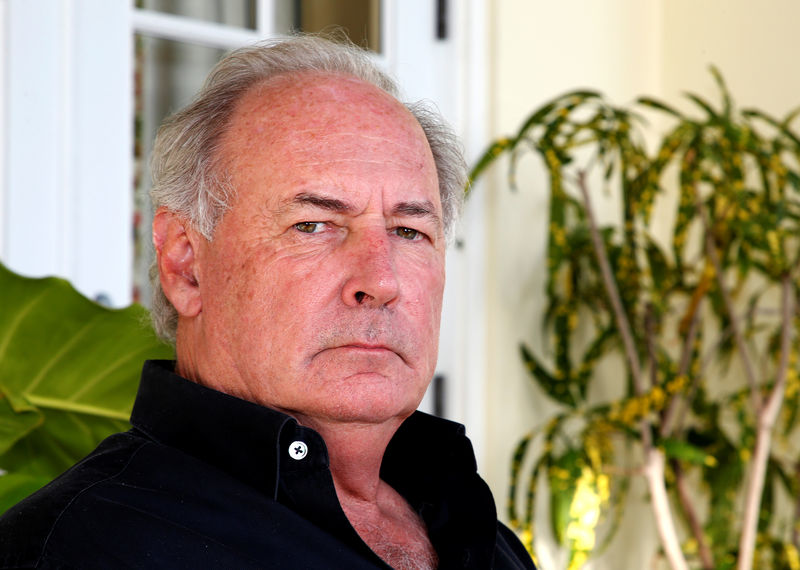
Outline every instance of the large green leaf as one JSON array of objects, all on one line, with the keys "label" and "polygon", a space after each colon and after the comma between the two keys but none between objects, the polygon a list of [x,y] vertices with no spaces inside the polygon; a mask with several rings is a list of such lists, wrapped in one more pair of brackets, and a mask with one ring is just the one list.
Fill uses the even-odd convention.
[{"label": "large green leaf", "polygon": [[68,282],[56,278],[32,279],[19,276],[0,265],[0,287],[2,302],[0,313],[0,468],[10,474],[0,478],[0,497],[6,498],[14,489],[29,488],[55,476],[87,453],[105,436],[126,427],[143,361],[149,358],[172,358],[173,350],[157,339],[147,323],[147,311],[138,305],[119,310],[105,308],[83,297]]}]

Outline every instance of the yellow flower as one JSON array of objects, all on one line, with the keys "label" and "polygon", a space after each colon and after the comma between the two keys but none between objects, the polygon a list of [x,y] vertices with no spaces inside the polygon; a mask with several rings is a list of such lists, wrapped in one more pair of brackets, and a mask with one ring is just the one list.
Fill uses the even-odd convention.
[{"label": "yellow flower", "polygon": [[785,398],[789,399],[795,396],[800,390],[800,380],[798,377],[798,372],[793,368],[787,372],[787,377],[785,393]]},{"label": "yellow flower", "polygon": [[774,255],[779,254],[779,248],[780,244],[778,235],[776,231],[772,230],[766,232],[766,236],[770,251]]},{"label": "yellow flower", "polygon": [[610,479],[608,475],[602,474],[597,475],[597,491],[602,503],[604,503],[608,501],[610,497]]},{"label": "yellow flower", "polygon": [[652,404],[655,409],[660,409],[663,407],[666,397],[664,390],[660,387],[656,386],[652,390],[650,397]]},{"label": "yellow flower", "polygon": [[796,547],[792,544],[786,544],[784,548],[785,548],[786,559],[791,570],[800,570],[800,556]]},{"label": "yellow flower", "polygon": [[688,382],[688,378],[685,374],[681,374],[666,384],[666,389],[669,394],[675,394],[683,390]]},{"label": "yellow flower", "polygon": [[608,495],[608,481],[606,476],[601,476],[603,481],[596,477],[594,471],[588,467],[583,467],[579,478],[576,484],[576,489],[570,505],[569,515],[571,520],[566,529],[566,537],[570,540],[573,551],[591,551],[595,545],[595,529],[600,519],[601,507],[604,501],[603,495]]},{"label": "yellow flower", "polygon": [[573,553],[567,570],[578,570],[587,562],[588,556],[586,552],[580,551]]},{"label": "yellow flower", "polygon": [[532,552],[532,534],[531,529],[527,528],[518,534],[519,538],[522,543],[528,551],[529,553]]},{"label": "yellow flower", "polygon": [[578,320],[578,316],[576,312],[571,312],[568,316],[568,329],[572,331],[576,329],[577,328]]}]

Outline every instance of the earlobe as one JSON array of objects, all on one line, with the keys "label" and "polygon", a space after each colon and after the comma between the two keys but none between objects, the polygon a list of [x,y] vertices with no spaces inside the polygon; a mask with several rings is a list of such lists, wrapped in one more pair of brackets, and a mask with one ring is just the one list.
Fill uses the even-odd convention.
[{"label": "earlobe", "polygon": [[181,317],[193,317],[200,313],[202,306],[196,267],[196,241],[198,237],[190,228],[188,221],[166,209],[160,208],[155,214],[152,227],[154,244],[162,289]]}]

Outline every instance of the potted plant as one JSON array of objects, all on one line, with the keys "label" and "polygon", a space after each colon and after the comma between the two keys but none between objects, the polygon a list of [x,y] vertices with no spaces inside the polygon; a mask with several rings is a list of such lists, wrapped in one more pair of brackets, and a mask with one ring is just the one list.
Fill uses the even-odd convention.
[{"label": "potted plant", "polygon": [[[534,515],[540,503],[533,490],[541,478],[547,479],[553,533],[569,552],[570,568],[578,568],[613,537],[631,476],[644,476],[664,555],[672,568],[799,568],[800,450],[797,437],[800,384],[797,373],[798,269],[800,262],[800,139],[791,127],[796,111],[780,121],[758,110],[737,110],[718,71],[711,69],[722,94],[718,107],[698,96],[687,95],[695,111],[689,114],[645,96],[628,108],[614,106],[596,91],[576,91],[557,97],[533,112],[514,136],[495,141],[472,170],[474,180],[502,157],[509,156],[509,183],[514,189],[516,163],[527,152],[541,158],[549,180],[549,234],[543,350],[521,345],[522,360],[536,382],[562,409],[522,439],[514,455],[508,517],[530,544]],[[590,383],[612,381],[600,373],[599,364],[617,356],[625,395],[614,401],[594,401],[588,398]],[[619,223],[602,227],[596,220],[597,202],[618,195]],[[664,115],[671,123],[651,152],[644,113]],[[655,219],[674,219],[665,235],[657,234]],[[530,455],[534,440],[543,451]]]}]

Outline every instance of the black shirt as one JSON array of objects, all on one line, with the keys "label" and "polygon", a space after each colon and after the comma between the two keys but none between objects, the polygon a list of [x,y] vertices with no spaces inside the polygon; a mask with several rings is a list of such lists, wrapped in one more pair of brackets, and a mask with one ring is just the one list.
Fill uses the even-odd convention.
[{"label": "black shirt", "polygon": [[[332,480],[326,447],[320,435],[286,415],[193,383],[173,373],[171,362],[147,361],[131,418],[132,430],[108,437],[95,451],[54,481],[0,517],[0,568],[156,568],[389,568],[358,536],[339,505]],[[494,502],[487,486],[477,474],[472,448],[461,425],[417,412],[402,424],[385,452],[380,475],[422,516],[442,568],[534,568],[532,561],[513,533],[497,521]]]}]

